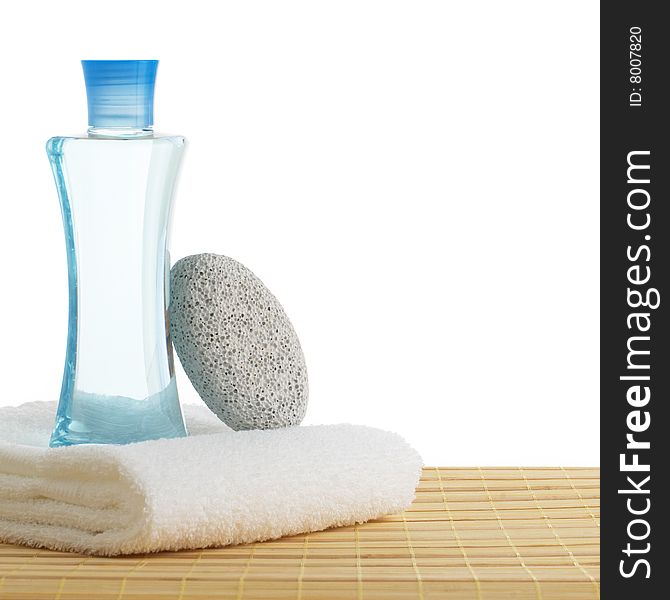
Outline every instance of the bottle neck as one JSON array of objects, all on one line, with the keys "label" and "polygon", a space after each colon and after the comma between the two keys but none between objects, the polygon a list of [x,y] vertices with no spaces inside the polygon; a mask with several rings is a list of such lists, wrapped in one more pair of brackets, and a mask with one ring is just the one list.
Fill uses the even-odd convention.
[{"label": "bottle neck", "polygon": [[151,127],[140,128],[128,127],[100,127],[90,126],[87,131],[89,137],[128,139],[140,138],[153,136],[153,128]]}]

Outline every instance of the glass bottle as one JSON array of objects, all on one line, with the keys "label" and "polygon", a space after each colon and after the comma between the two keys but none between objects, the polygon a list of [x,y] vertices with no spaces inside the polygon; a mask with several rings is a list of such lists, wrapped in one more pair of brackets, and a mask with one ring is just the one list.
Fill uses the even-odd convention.
[{"label": "glass bottle", "polygon": [[143,440],[187,435],[176,389],[168,316],[170,262],[168,240],[173,192],[185,142],[184,137],[157,135],[152,131],[154,85],[158,61],[82,61],[87,90],[89,123],[88,134],[76,137],[53,137],[46,145],[59,196],[66,241],[69,287],[69,320],[65,367],[56,420],[50,443],[51,447],[87,443],[121,444]]}]

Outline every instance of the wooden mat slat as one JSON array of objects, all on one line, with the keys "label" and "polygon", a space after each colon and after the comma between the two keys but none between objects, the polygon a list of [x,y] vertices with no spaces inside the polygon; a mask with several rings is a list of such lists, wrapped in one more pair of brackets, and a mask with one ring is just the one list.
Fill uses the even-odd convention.
[{"label": "wooden mat slat", "polygon": [[599,469],[587,468],[550,468],[483,467],[479,468],[425,468],[413,504],[403,515],[393,515],[369,523],[249,545],[107,559],[0,544],[0,600],[392,600],[396,599],[495,600],[575,600],[599,598],[599,509]]}]

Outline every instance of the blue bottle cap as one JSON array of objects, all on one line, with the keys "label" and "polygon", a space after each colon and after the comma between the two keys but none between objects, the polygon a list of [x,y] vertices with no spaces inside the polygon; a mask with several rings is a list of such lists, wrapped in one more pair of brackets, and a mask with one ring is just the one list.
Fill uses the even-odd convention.
[{"label": "blue bottle cap", "polygon": [[155,78],[158,64],[158,60],[83,60],[82,63],[87,91],[88,107],[88,123],[90,127],[111,128],[122,127],[147,128],[153,126],[153,106]]}]

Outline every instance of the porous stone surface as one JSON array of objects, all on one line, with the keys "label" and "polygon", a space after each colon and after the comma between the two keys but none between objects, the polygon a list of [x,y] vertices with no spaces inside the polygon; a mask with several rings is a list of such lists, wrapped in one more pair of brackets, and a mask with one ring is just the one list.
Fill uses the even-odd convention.
[{"label": "porous stone surface", "polygon": [[214,254],[199,254],[179,259],[171,271],[170,330],[176,352],[191,382],[206,404],[224,423],[236,430],[274,428],[298,425],[304,417],[308,398],[307,372],[303,353],[296,333],[280,303],[258,278],[242,264],[228,257]]}]

